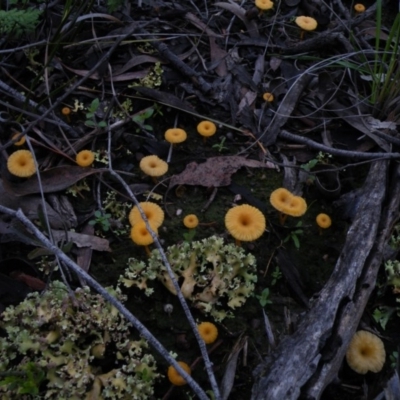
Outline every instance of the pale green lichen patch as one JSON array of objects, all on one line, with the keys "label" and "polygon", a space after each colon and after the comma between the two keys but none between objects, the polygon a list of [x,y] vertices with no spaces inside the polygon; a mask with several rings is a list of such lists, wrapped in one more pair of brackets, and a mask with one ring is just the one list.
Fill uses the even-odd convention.
[{"label": "pale green lichen patch", "polygon": [[[256,258],[251,254],[246,254],[242,248],[232,244],[225,245],[222,238],[214,236],[198,241],[186,242],[168,247],[166,254],[177,281],[179,281],[181,290],[184,297],[191,301],[193,306],[206,313],[210,314],[217,320],[221,320],[228,316],[232,316],[232,309],[242,306],[246,300],[254,291],[254,284],[257,280],[256,271]],[[120,281],[127,287],[136,286],[145,291],[148,296],[154,292],[148,281],[158,278],[170,292],[176,295],[176,290],[165,266],[158,250],[153,250],[147,264],[132,258],[128,262],[128,268]]]},{"label": "pale green lichen patch", "polygon": [[[130,399],[145,400],[153,395],[154,381],[158,376],[153,355],[146,354],[147,344],[144,340],[131,340],[130,326],[114,307],[105,301],[102,296],[90,293],[89,288],[77,289],[70,295],[62,282],[51,282],[50,288],[41,294],[34,293],[16,307],[9,307],[3,312],[1,326],[6,334],[0,338],[0,371],[16,376],[26,370],[26,364],[31,363],[45,374],[45,389],[42,398],[62,400],[98,398],[109,399]],[[5,400],[18,398],[20,387],[13,385],[0,386],[0,397]],[[120,301],[124,299],[119,290],[109,289]]]}]

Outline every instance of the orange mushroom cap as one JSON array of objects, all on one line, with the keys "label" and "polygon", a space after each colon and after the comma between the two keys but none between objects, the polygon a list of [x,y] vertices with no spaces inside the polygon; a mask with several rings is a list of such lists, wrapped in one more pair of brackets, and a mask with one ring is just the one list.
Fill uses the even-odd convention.
[{"label": "orange mushroom cap", "polygon": [[[164,212],[159,205],[152,202],[141,202],[139,203],[150,224],[154,225],[157,229],[161,226],[164,220]],[[140,212],[137,206],[134,206],[129,214],[129,221],[132,226],[143,220]]]},{"label": "orange mushroom cap", "polygon": [[93,152],[89,150],[83,150],[79,152],[78,152],[76,156],[76,162],[79,166],[83,167],[87,167],[91,165],[94,162],[95,156]]},{"label": "orange mushroom cap", "polygon": [[206,344],[209,344],[214,343],[218,336],[218,330],[216,326],[213,323],[209,322],[201,322],[197,327],[200,335]]},{"label": "orange mushroom cap", "polygon": [[[180,386],[187,384],[186,380],[179,374],[175,368],[171,365],[169,367],[167,372],[168,378],[173,385]],[[191,370],[189,366],[189,365],[184,362],[178,360],[178,364],[182,367],[182,369],[190,375],[191,374]]]},{"label": "orange mushroom cap", "polygon": [[171,143],[180,143],[186,140],[187,138],[187,134],[185,130],[178,128],[171,128],[166,131],[164,136],[167,141]]},{"label": "orange mushroom cap", "polygon": [[257,239],[264,233],[266,226],[266,220],[262,212],[256,208],[247,204],[243,204],[232,208],[225,214],[225,225],[230,234],[236,239],[240,241],[252,241]]},{"label": "orange mushroom cap", "polygon": [[300,16],[295,19],[295,23],[302,29],[306,31],[311,31],[316,29],[318,25],[317,21],[314,18],[305,16]]},{"label": "orange mushroom cap", "polygon": [[365,374],[369,371],[377,373],[382,369],[385,362],[386,354],[383,342],[379,337],[367,331],[359,330],[361,331],[356,332],[350,342],[346,355],[347,362],[353,370],[360,374]]},{"label": "orange mushroom cap", "polygon": [[317,225],[321,228],[326,229],[330,227],[332,222],[330,216],[324,213],[321,213],[317,215],[316,220]]},{"label": "orange mushroom cap", "polygon": [[10,173],[16,176],[21,177],[27,178],[31,176],[36,173],[36,168],[34,160],[32,153],[28,150],[17,150],[11,154],[8,158],[7,163],[7,167]]},{"label": "orange mushroom cap", "polygon": [[217,128],[216,126],[213,122],[205,120],[205,121],[200,122],[197,126],[197,129],[198,133],[204,137],[208,137],[213,136],[216,132]]},{"label": "orange mushroom cap", "polygon": [[164,175],[168,170],[168,165],[165,161],[161,160],[158,156],[154,155],[149,155],[151,156],[146,156],[142,158],[139,165],[141,170],[147,175],[154,177],[158,177]]},{"label": "orange mushroom cap", "polygon": [[197,227],[199,223],[198,217],[194,214],[190,214],[186,216],[185,216],[183,220],[183,223],[185,227],[192,229]]}]

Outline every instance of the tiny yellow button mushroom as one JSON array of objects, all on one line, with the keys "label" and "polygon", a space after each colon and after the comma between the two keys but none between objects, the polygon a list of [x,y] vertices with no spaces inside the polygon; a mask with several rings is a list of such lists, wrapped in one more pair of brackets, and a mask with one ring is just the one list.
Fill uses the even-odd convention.
[{"label": "tiny yellow button mushroom", "polygon": [[215,124],[213,122],[205,120],[206,121],[201,121],[197,126],[197,132],[202,136],[203,136],[204,141],[206,141],[206,138],[212,136],[216,133],[217,128]]},{"label": "tiny yellow button mushroom", "polygon": [[63,107],[61,110],[61,114],[66,118],[68,122],[72,122],[70,120],[71,111],[71,108],[67,107]]},{"label": "tiny yellow button mushroom", "polygon": [[[150,251],[148,246],[154,242],[154,240],[151,234],[147,229],[146,223],[143,221],[139,221],[131,228],[131,232],[130,237],[134,243],[140,246],[144,246],[147,254],[150,255]],[[158,230],[153,224],[149,223],[151,229],[157,236]]]},{"label": "tiny yellow button mushroom", "polygon": [[322,230],[330,227],[332,222],[330,216],[324,213],[321,213],[317,215],[316,220],[317,226],[318,224],[320,234],[322,234]]},{"label": "tiny yellow button mushroom", "polygon": [[305,16],[299,16],[295,19],[295,23],[302,29],[300,39],[303,39],[304,33],[306,31],[312,31],[316,29],[318,25],[317,21],[314,18]]},{"label": "tiny yellow button mushroom", "polygon": [[218,336],[218,330],[216,326],[213,323],[209,322],[201,322],[197,327],[200,335],[206,344],[210,344],[214,343]]},{"label": "tiny yellow button mushroom", "polygon": [[35,162],[32,153],[28,150],[17,150],[11,154],[8,158],[7,163],[7,168],[10,173],[16,176],[20,177],[27,178],[35,174],[36,170]]},{"label": "tiny yellow button mushroom", "polygon": [[166,131],[164,136],[166,140],[170,143],[174,144],[184,142],[187,138],[187,134],[185,130],[178,128],[171,128]]},{"label": "tiny yellow button mushroom", "polygon": [[161,176],[165,174],[168,170],[168,165],[165,161],[161,160],[158,156],[154,155],[149,155],[151,156],[146,156],[142,158],[139,165],[141,170],[147,175],[152,177],[155,182],[156,182],[156,178]]},{"label": "tiny yellow button mushroom", "polygon": [[199,223],[198,217],[194,214],[190,214],[186,216],[185,216],[183,220],[183,222],[184,226],[190,229],[193,229],[197,227]]},{"label": "tiny yellow button mushroom", "polygon": [[17,146],[22,146],[26,141],[25,135],[21,136],[17,141],[17,138],[22,134],[19,132],[17,132],[12,135],[11,140],[15,140],[14,145]]},{"label": "tiny yellow button mushroom", "polygon": [[[175,368],[171,365],[168,369],[167,374],[168,378],[173,385],[178,386],[182,386],[186,384],[187,384],[186,380],[179,374]],[[190,375],[191,374],[191,370],[189,366],[189,365],[184,362],[180,361],[178,361],[178,363],[184,371]]]},{"label": "tiny yellow button mushroom", "polygon": [[383,342],[379,337],[367,331],[359,330],[361,331],[356,332],[350,342],[346,355],[347,362],[351,369],[360,374],[365,374],[369,371],[376,373],[381,371],[385,362],[386,354]]},{"label": "tiny yellow button mushroom", "polygon": [[89,150],[82,150],[76,154],[76,162],[79,166],[84,167],[89,167],[94,162],[95,156],[93,152]]},{"label": "tiny yellow button mushroom", "polygon": [[354,9],[358,15],[358,13],[361,13],[365,12],[366,9],[364,5],[360,3],[358,3],[354,5]]},{"label": "tiny yellow button mushroom", "polygon": [[261,12],[264,11],[268,10],[273,8],[274,3],[270,0],[255,0],[255,5]]},{"label": "tiny yellow button mushroom", "polygon": [[273,94],[268,92],[267,92],[263,94],[263,98],[266,102],[270,103],[273,102],[274,98]]},{"label": "tiny yellow button mushroom", "polygon": [[228,231],[236,240],[236,244],[240,246],[242,241],[253,241],[259,238],[264,233],[266,226],[266,220],[262,212],[253,206],[246,204],[245,204],[231,208],[225,215],[225,225]]},{"label": "tiny yellow button mushroom", "polygon": [[185,130],[178,128],[171,128],[166,131],[164,136],[166,140],[170,143],[170,147],[167,159],[167,162],[170,162],[172,155],[172,151],[174,143],[175,144],[184,142],[187,138],[187,134]]}]

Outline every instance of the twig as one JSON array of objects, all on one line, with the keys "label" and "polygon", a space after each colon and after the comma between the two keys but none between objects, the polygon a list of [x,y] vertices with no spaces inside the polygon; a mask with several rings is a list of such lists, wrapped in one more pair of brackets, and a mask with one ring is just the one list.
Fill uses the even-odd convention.
[{"label": "twig", "polygon": [[329,153],[335,156],[342,157],[356,158],[363,159],[368,159],[370,160],[378,158],[383,159],[396,159],[400,158],[400,153],[369,153],[353,151],[342,150],[333,148],[323,145],[308,138],[303,137],[287,132],[289,131],[282,130],[278,135],[283,138],[292,140],[298,143],[304,144],[312,148]]},{"label": "twig", "polygon": [[[220,400],[221,398],[218,386],[212,367],[213,365],[209,358],[204,340],[201,338],[197,328],[197,325],[190,311],[189,307],[177,281],[174,275],[174,273],[157,236],[150,226],[147,218],[141,207],[139,202],[127,184],[117,172],[113,171],[111,159],[110,157],[109,166],[109,171],[112,176],[120,182],[136,206],[138,208],[142,218],[145,222],[147,230],[150,233],[159,252],[163,263],[165,265],[171,280],[177,293],[177,296],[181,304],[187,319],[197,340],[200,350],[204,360],[206,369],[212,389],[214,393],[214,397],[216,400]],[[109,155],[111,151],[111,136],[109,131],[108,148]],[[184,377],[186,380],[186,373]]]}]

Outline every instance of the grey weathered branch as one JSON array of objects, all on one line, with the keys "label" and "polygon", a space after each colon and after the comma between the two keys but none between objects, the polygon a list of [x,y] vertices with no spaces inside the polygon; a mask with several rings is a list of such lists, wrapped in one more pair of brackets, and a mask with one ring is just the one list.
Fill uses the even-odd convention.
[{"label": "grey weathered branch", "polygon": [[[319,399],[326,385],[330,383],[339,369],[349,342],[357,327],[367,301],[374,287],[376,277],[382,258],[382,248],[386,241],[391,227],[398,215],[400,186],[399,181],[399,167],[393,179],[393,186],[387,195],[387,181],[388,161],[376,161],[372,165],[363,189],[365,194],[360,199],[355,217],[347,234],[347,239],[331,276],[294,334],[284,339],[277,348],[255,371],[255,383],[253,387],[252,400],[274,400],[278,399],[293,400],[297,399],[306,391],[310,399]],[[382,214],[385,196],[390,196],[389,204]]]}]

